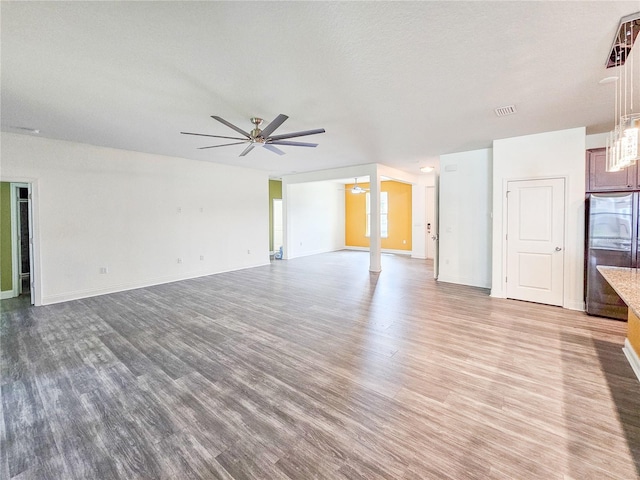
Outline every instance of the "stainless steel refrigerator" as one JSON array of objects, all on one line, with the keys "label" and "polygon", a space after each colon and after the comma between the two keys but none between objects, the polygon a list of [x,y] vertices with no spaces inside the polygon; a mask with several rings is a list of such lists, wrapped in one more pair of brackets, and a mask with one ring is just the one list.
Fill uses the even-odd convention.
[{"label": "stainless steel refrigerator", "polygon": [[586,241],[586,309],[588,314],[627,320],[627,307],[596,269],[597,265],[621,266],[634,268],[639,266],[638,229],[639,194],[635,192],[625,193],[596,193],[588,195],[586,209],[587,216]]}]

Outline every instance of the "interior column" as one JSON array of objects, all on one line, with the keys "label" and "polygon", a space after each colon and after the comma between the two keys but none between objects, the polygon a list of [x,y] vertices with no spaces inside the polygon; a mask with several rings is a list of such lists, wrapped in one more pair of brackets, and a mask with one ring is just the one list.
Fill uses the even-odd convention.
[{"label": "interior column", "polygon": [[380,177],[377,167],[370,175],[370,257],[370,272],[377,273],[381,271],[381,252],[380,219],[380,196],[381,184]]}]

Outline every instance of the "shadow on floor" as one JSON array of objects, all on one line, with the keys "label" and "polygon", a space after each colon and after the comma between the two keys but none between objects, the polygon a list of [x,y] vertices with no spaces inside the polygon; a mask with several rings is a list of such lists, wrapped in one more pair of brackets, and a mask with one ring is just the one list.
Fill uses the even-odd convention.
[{"label": "shadow on floor", "polygon": [[0,301],[0,312],[6,313],[27,308],[31,306],[30,303],[30,298],[29,294],[24,294],[14,298],[6,299]]},{"label": "shadow on floor", "polygon": [[[579,454],[585,452],[585,445],[591,442],[597,442],[597,438],[606,438],[606,431],[615,436],[621,431],[634,462],[637,478],[640,478],[640,383],[636,377],[623,352],[621,344],[578,335],[562,334],[566,405],[576,407],[567,409],[565,414],[566,425],[571,437],[569,449],[573,454],[570,467],[572,474],[580,472],[580,464],[585,459]],[[604,376],[620,425],[598,425],[600,413],[589,408],[593,404],[590,399],[608,394],[599,385],[587,384],[580,377],[580,369],[591,369],[599,367]],[[583,347],[595,350],[599,365],[593,363],[580,365],[585,358],[581,351]],[[604,469],[611,459],[599,458],[597,452],[591,451],[589,461]],[[592,431],[601,431],[603,435],[590,436]],[[625,448],[621,441],[618,448]],[[602,445],[605,449],[613,446]]]}]

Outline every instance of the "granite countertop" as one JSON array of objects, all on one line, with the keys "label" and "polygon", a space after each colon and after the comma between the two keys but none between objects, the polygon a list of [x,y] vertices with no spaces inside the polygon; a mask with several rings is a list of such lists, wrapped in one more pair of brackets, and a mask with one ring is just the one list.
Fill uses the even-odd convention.
[{"label": "granite countertop", "polygon": [[635,268],[604,266],[597,266],[597,270],[602,274],[605,279],[633,312],[636,316],[640,317],[640,270]]}]

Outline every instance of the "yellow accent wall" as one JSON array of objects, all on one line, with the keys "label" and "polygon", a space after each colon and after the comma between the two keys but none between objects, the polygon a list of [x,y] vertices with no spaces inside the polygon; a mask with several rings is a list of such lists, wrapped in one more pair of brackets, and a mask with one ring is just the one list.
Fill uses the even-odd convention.
[{"label": "yellow accent wall", "polygon": [[13,286],[12,281],[13,274],[12,270],[11,213],[11,184],[7,182],[0,182],[0,291],[7,291],[12,290]]},{"label": "yellow accent wall", "polygon": [[627,338],[632,347],[637,355],[640,357],[640,320],[633,312],[630,307],[628,310],[628,329]]},{"label": "yellow accent wall", "polygon": [[[381,186],[381,191],[388,192],[388,238],[381,238],[381,245],[383,249],[412,251],[412,185],[393,181],[382,181]],[[345,189],[345,246],[369,247],[369,238],[365,236],[366,230],[366,194],[352,194],[350,190],[354,184],[346,184]],[[369,183],[357,183],[364,188],[369,188]]]}]

